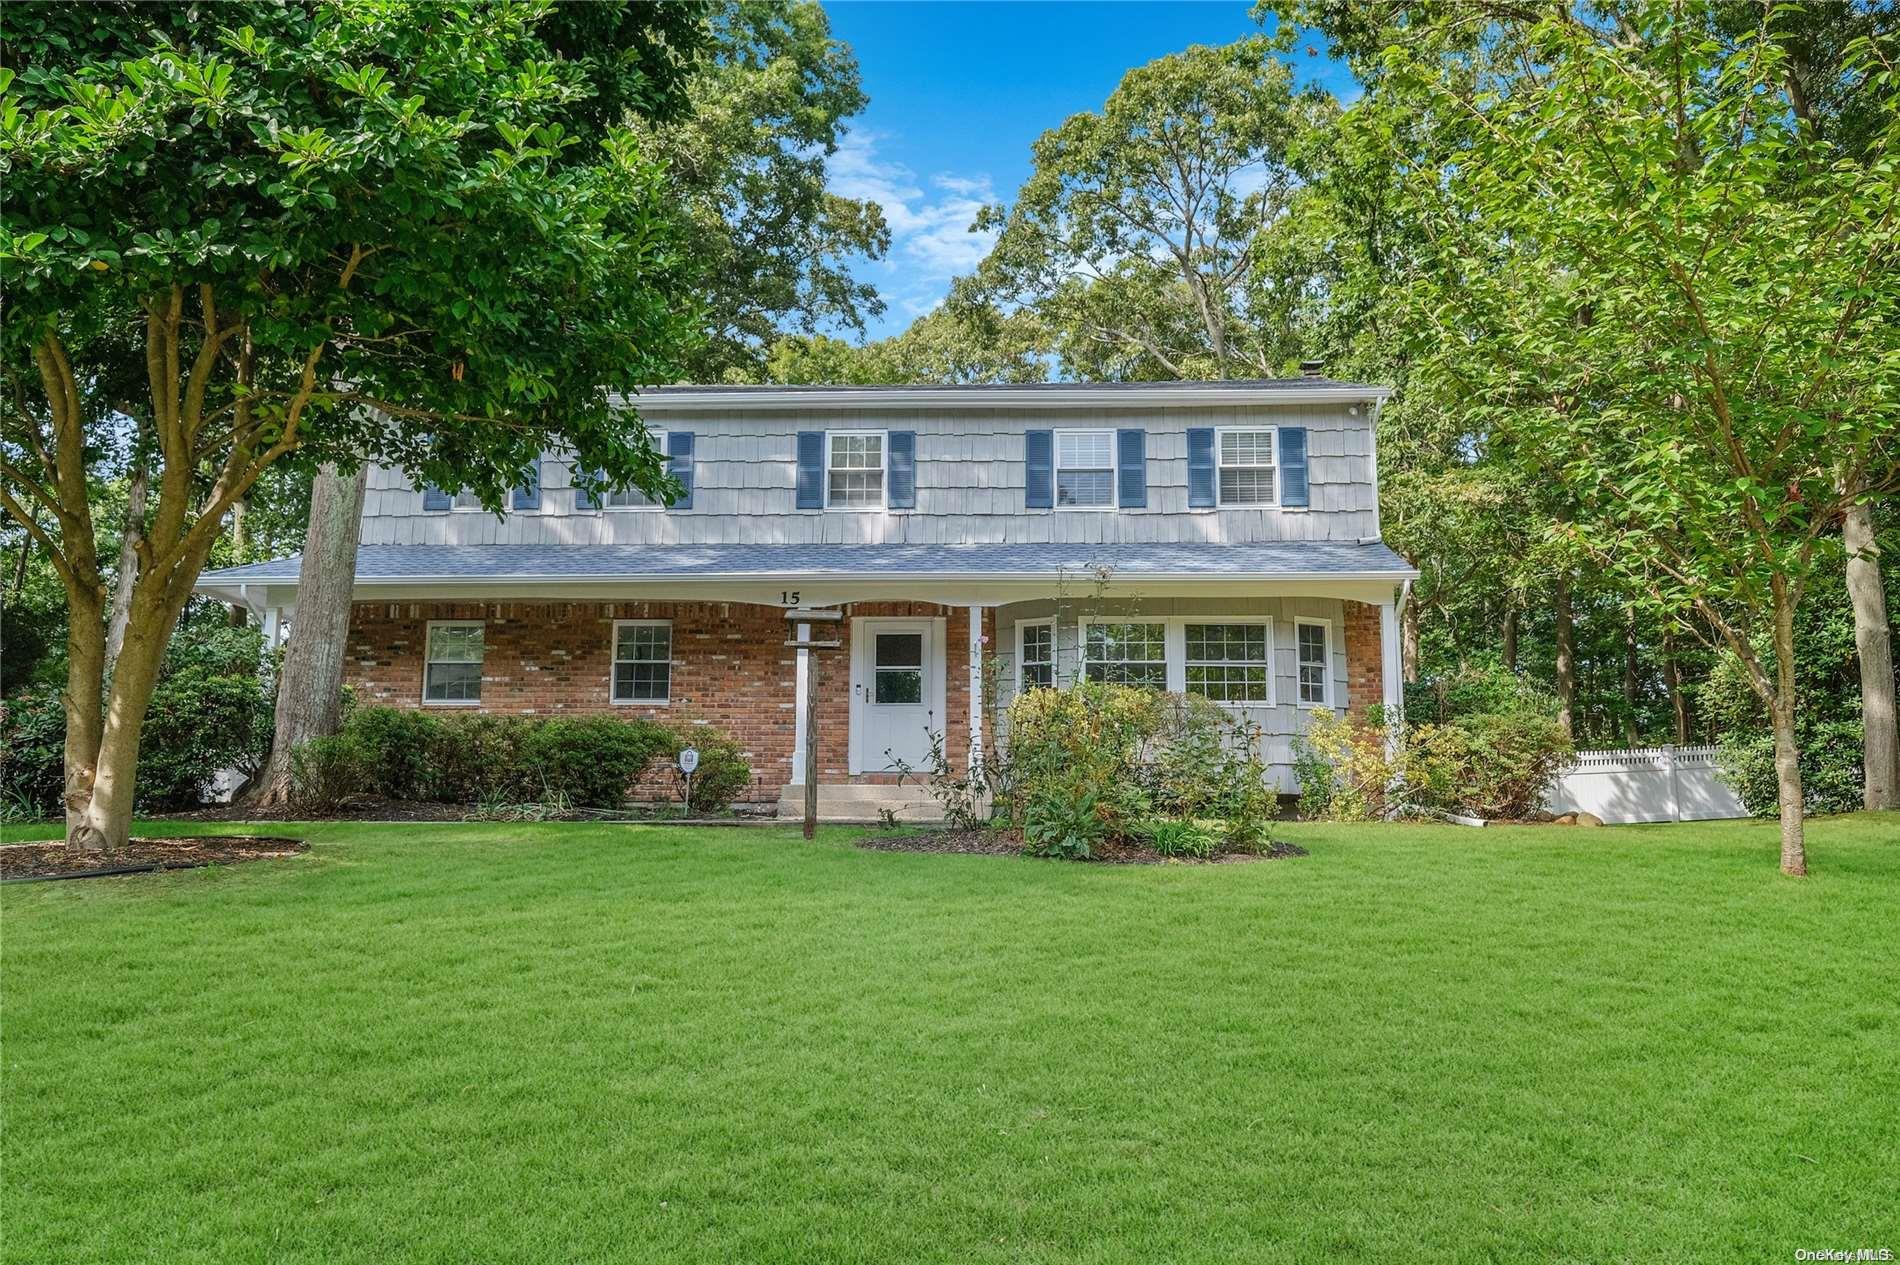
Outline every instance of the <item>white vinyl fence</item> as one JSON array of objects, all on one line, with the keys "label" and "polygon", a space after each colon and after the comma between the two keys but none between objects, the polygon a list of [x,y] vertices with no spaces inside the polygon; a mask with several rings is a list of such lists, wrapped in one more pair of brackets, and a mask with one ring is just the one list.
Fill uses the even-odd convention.
[{"label": "white vinyl fence", "polygon": [[1738,795],[1723,779],[1713,746],[1667,747],[1582,751],[1547,799],[1546,808],[1555,814],[1589,811],[1607,824],[1740,818],[1748,815]]}]

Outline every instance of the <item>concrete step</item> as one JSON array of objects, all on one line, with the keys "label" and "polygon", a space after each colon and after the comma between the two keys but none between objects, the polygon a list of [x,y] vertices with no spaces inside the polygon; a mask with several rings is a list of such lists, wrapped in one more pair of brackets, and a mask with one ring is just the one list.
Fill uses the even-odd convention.
[{"label": "concrete step", "polygon": [[[842,823],[876,823],[882,820],[884,811],[889,810],[902,822],[933,822],[943,820],[942,810],[925,788],[912,784],[901,785],[833,784],[821,783],[818,788],[818,816],[820,821]],[[780,819],[802,819],[804,812],[804,786],[795,784],[784,787],[779,802]]]}]

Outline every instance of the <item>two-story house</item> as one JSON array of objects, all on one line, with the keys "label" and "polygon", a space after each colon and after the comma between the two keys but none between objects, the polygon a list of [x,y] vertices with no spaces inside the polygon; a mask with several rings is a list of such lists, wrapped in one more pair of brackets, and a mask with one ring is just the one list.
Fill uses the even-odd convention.
[{"label": "two-story house", "polygon": [[[1374,419],[1386,389],[1312,377],[1258,382],[895,387],[681,387],[645,391],[637,402],[685,491],[672,505],[631,494],[590,497],[554,452],[499,517],[451,489],[417,489],[397,470],[370,472],[345,677],[363,703],[528,714],[614,713],[717,726],[750,753],[756,800],[802,803],[806,709],[815,708],[821,807],[827,815],[865,816],[880,802],[919,794],[893,785],[899,764],[925,765],[934,731],[959,764],[991,734],[1014,692],[1085,677],[1196,692],[1256,719],[1283,790],[1293,791],[1290,744],[1308,711],[1398,704],[1396,596],[1414,571],[1380,541]],[[295,606],[297,557],[206,573],[198,591],[246,605],[275,627]],[[791,646],[787,607],[837,610],[837,649],[802,653]]]}]

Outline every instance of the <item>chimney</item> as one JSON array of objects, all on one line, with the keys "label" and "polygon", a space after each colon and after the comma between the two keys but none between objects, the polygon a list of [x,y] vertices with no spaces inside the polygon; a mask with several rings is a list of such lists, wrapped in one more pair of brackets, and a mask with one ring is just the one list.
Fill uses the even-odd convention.
[{"label": "chimney", "polygon": [[1318,359],[1301,360],[1300,367],[1302,377],[1310,379],[1324,378],[1325,361]]}]

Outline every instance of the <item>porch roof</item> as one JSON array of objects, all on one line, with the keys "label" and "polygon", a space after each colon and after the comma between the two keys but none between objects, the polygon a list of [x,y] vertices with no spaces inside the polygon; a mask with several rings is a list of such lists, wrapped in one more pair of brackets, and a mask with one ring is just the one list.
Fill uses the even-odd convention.
[{"label": "porch roof", "polygon": [[[1244,544],[1184,543],[946,545],[942,544],[510,545],[473,546],[372,545],[359,548],[355,576],[358,588],[444,583],[504,587],[512,583],[696,580],[862,579],[866,580],[1091,579],[1099,575],[1172,580],[1374,580],[1398,583],[1418,573],[1382,542],[1281,541]],[[240,586],[280,587],[298,582],[299,555],[204,573],[198,591],[232,597]]]}]

